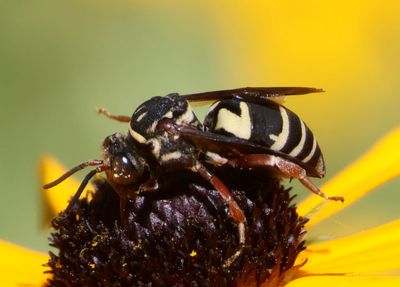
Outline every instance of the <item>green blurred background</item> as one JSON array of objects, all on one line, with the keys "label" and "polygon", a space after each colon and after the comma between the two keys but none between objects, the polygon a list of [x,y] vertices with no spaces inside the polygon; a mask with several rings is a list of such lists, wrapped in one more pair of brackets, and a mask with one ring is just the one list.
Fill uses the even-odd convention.
[{"label": "green blurred background", "polygon": [[[40,1],[0,1],[0,121],[1,129],[0,158],[0,181],[2,185],[0,204],[0,238],[41,250],[46,250],[48,231],[41,226],[41,214],[38,161],[45,154],[53,155],[69,167],[88,159],[99,158],[101,139],[114,132],[126,130],[126,126],[108,120],[95,114],[95,107],[105,107],[117,114],[130,114],[146,98],[171,92],[188,93],[247,86],[313,86],[325,89],[327,93],[287,98],[286,105],[297,112],[314,131],[324,152],[328,168],[327,180],[366,151],[375,141],[399,124],[400,86],[400,5],[395,1],[386,1],[381,6],[375,1],[254,1],[249,4],[239,1],[120,1]],[[400,185],[398,179],[378,189],[351,207],[311,231],[311,235],[330,236],[352,232],[399,217]],[[300,199],[307,194],[304,188],[295,183]],[[204,116],[204,107],[199,113]]]}]

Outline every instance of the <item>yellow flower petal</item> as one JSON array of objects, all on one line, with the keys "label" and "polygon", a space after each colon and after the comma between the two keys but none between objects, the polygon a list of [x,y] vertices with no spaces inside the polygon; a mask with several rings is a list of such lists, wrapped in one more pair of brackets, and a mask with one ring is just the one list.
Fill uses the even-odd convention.
[{"label": "yellow flower petal", "polygon": [[48,260],[48,255],[43,254],[26,249],[4,241],[0,240],[0,252],[1,256],[0,265],[0,280],[1,286],[43,286],[49,275],[42,273],[47,269],[41,265],[44,265]]},{"label": "yellow flower petal", "polygon": [[348,275],[344,276],[317,276],[303,277],[295,280],[288,283],[285,287],[339,287],[375,287],[379,286],[390,287],[396,287],[400,286],[400,276],[373,276]]},{"label": "yellow flower petal", "polygon": [[400,175],[400,126],[380,140],[369,152],[344,170],[322,187],[322,191],[329,195],[342,195],[346,198],[344,204],[327,201],[318,196],[312,195],[298,205],[298,214],[305,215],[315,211],[307,224],[308,228],[318,223],[348,206],[378,186]]},{"label": "yellow flower petal", "polygon": [[338,239],[323,242],[311,245],[304,251],[298,259],[298,263],[307,258],[307,263],[302,267],[300,271],[302,275],[313,274],[331,274],[335,273],[340,274],[361,274],[374,273],[382,275],[384,274],[388,275],[395,270],[400,271],[400,219],[387,224],[349,236]]},{"label": "yellow flower petal", "polygon": [[[64,181],[53,188],[47,190],[43,190],[43,198],[44,206],[46,210],[45,219],[48,223],[48,218],[52,218],[67,207],[69,201],[79,186],[79,182],[72,177],[70,177]],[[62,175],[67,171],[66,168],[53,158],[48,156],[42,158],[40,165],[41,185],[48,183],[53,181]],[[93,186],[89,183],[85,190],[93,190]]]}]

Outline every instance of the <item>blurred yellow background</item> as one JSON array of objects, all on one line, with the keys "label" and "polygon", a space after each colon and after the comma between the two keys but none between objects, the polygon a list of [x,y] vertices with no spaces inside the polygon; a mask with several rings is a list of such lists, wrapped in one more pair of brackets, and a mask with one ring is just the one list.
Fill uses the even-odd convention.
[{"label": "blurred yellow background", "polygon": [[[312,86],[326,89],[326,93],[287,98],[286,105],[305,120],[318,138],[327,163],[327,180],[366,151],[379,137],[400,124],[399,108],[400,102],[400,4],[396,1],[189,1],[39,1],[3,1],[0,5],[0,119],[1,130],[0,157],[0,181],[2,185],[0,204],[0,238],[43,250],[47,249],[47,232],[40,229],[40,210],[38,172],[38,159],[45,154],[53,154],[69,167],[88,159],[99,158],[101,139],[114,132],[126,130],[126,126],[108,120],[95,114],[95,107],[106,107],[116,114],[131,114],[136,107],[147,98],[172,92],[188,93],[247,86]],[[344,234],[399,217],[400,187],[398,178],[333,218],[324,226],[316,227],[310,234],[328,236]],[[300,198],[307,194],[302,187],[295,183]],[[319,186],[325,181],[315,180]],[[204,115],[205,107],[198,113]]]}]

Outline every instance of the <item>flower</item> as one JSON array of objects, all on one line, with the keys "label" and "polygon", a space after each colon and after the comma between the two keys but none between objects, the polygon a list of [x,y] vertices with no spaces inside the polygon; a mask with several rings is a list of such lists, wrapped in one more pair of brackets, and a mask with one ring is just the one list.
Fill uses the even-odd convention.
[{"label": "flower", "polygon": [[[400,219],[389,223],[345,237],[311,244],[297,257],[297,265],[282,276],[278,276],[261,286],[287,286],[291,287],[306,286],[356,286],[400,286]],[[399,176],[400,172],[400,128],[397,128],[382,139],[368,152],[361,158],[340,173],[322,188],[325,193],[329,195],[340,194],[341,190],[349,191],[345,194],[346,200],[343,205],[334,204],[322,200],[316,196],[311,196],[298,205],[298,212],[302,215],[313,214],[305,228],[310,228],[326,219],[352,203],[377,187],[390,180]],[[49,275],[42,272],[46,269],[40,266],[48,260],[48,255],[29,250],[0,240],[0,253],[2,257],[0,265],[0,281],[3,286],[39,286],[44,285]],[[64,183],[56,187],[58,191],[45,191],[44,195],[50,211],[54,214],[62,210],[66,205],[70,195],[66,195],[66,191],[74,190],[78,183],[73,179],[69,179]],[[63,168],[51,158],[47,157],[43,160],[42,169],[43,181],[48,182],[58,175],[63,172]]]}]

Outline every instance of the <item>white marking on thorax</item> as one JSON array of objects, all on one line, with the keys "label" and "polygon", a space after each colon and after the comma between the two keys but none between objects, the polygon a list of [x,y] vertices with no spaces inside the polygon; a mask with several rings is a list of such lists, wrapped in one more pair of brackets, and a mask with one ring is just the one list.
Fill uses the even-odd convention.
[{"label": "white marking on thorax", "polygon": [[161,118],[172,118],[173,116],[173,115],[172,111],[169,111],[165,113]]},{"label": "white marking on thorax", "polygon": [[151,150],[156,159],[158,159],[160,157],[161,145],[161,141],[159,139],[155,138],[152,138],[148,140],[147,143],[151,145],[152,150]]},{"label": "white marking on thorax", "polygon": [[145,106],[144,105],[140,106],[139,109],[138,107],[134,113],[135,113],[135,114],[141,111]]},{"label": "white marking on thorax", "polygon": [[146,130],[146,132],[151,134],[152,132],[153,134],[157,126],[159,121],[157,120],[158,121],[153,121],[153,122],[150,127]]},{"label": "white marking on thorax", "polygon": [[315,152],[317,144],[315,136],[313,139],[313,143],[312,148],[310,152],[302,161],[304,162],[308,162],[313,156]]},{"label": "white marking on thorax", "polygon": [[271,134],[269,135],[270,139],[274,140],[275,142],[271,145],[271,149],[276,151],[280,151],[283,148],[287,141],[289,136],[289,118],[287,112],[284,108],[280,106],[279,109],[280,109],[280,113],[282,120],[282,128],[281,132],[277,135]]},{"label": "white marking on thorax", "polygon": [[179,124],[188,124],[192,122],[194,118],[194,114],[192,110],[188,104],[186,111],[175,121]]},{"label": "white marking on thorax", "polygon": [[166,112],[163,116],[162,115],[160,119],[156,120],[154,120],[150,127],[145,131],[148,133],[154,133],[160,120],[164,118],[172,118],[173,116],[173,115],[172,111],[170,111]]},{"label": "white marking on thorax", "polygon": [[238,115],[225,108],[220,109],[218,113],[217,122],[215,128],[216,129],[222,128],[226,131],[234,135],[239,138],[246,139],[250,139],[251,135],[252,128],[249,110],[249,108],[247,104],[243,102],[240,102],[240,108],[242,114]]},{"label": "white marking on thorax", "polygon": [[130,127],[129,128],[129,132],[133,139],[134,139],[138,142],[144,144],[146,142],[146,138],[145,138],[140,134],[135,131]]},{"label": "white marking on thorax", "polygon": [[142,113],[142,114],[138,116],[136,121],[138,121],[138,122],[142,120],[147,114],[149,112],[146,112]]},{"label": "white marking on thorax", "polygon": [[295,157],[300,154],[304,147],[304,145],[306,138],[306,133],[305,126],[304,122],[300,120],[301,128],[301,138],[297,146],[293,148],[293,149],[289,154],[290,156]]},{"label": "white marking on thorax", "polygon": [[182,155],[180,151],[175,151],[167,154],[165,154],[161,156],[161,160],[162,162],[166,162],[170,160],[177,159],[181,158]]}]

